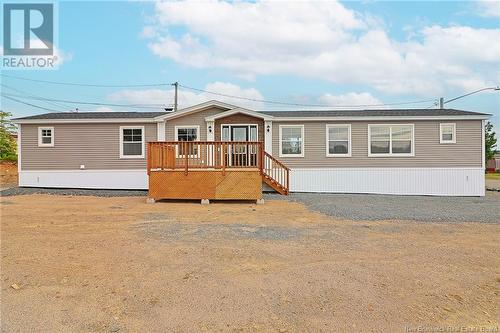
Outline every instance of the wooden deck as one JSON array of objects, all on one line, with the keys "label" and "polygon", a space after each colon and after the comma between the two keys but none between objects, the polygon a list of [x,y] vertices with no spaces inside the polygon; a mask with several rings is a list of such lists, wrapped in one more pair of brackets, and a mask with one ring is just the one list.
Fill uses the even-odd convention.
[{"label": "wooden deck", "polygon": [[262,182],[265,182],[282,194],[288,194],[288,168],[268,154],[264,152],[262,142],[187,142],[148,142],[148,150],[147,167],[149,178],[149,197],[156,200],[165,199],[209,199],[232,200],[257,200],[262,198]]}]

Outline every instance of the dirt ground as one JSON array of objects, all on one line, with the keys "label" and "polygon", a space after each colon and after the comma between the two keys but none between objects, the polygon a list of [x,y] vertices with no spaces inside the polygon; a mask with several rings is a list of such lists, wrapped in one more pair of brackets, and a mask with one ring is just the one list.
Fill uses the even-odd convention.
[{"label": "dirt ground", "polygon": [[288,201],[268,201],[264,206],[245,203],[219,203],[203,206],[198,203],[160,202],[149,206],[142,197],[108,198],[33,195],[1,198],[1,323],[3,332],[200,332],[207,331],[288,332],[337,332],[341,331],[402,332],[420,327],[460,326],[498,328],[500,279],[500,224],[466,223],[443,224],[396,221],[372,222],[341,221],[310,211],[302,204]]},{"label": "dirt ground", "polygon": [[18,180],[18,173],[17,164],[8,162],[0,162],[0,190],[12,187],[17,186]]}]

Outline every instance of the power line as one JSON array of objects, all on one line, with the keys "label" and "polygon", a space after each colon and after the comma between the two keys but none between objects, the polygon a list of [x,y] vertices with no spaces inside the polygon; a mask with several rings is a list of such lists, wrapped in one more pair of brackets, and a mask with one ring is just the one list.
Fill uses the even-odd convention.
[{"label": "power line", "polygon": [[2,96],[5,98],[13,101],[19,103],[30,106],[41,109],[48,111],[56,112],[60,112],[60,111],[43,107],[38,105],[33,104],[21,101],[17,99],[10,97],[6,96]]},{"label": "power line", "polygon": [[40,97],[27,96],[10,94],[6,93],[0,94],[5,97],[15,97],[19,98],[35,100],[39,101],[43,101],[60,102],[74,104],[81,104],[101,106],[109,106],[120,107],[135,108],[156,109],[168,107],[170,105],[164,104],[126,104],[104,103],[97,102],[75,101],[59,99],[55,99]]},{"label": "power line", "polygon": [[[10,86],[2,83],[0,85],[7,89],[12,90],[19,93],[24,94],[28,96],[33,97],[43,98],[43,97],[28,93],[24,91]],[[49,105],[55,106],[56,107],[61,108],[63,109],[58,111],[66,111],[69,109],[71,109],[71,106],[66,105],[59,103],[47,101],[45,103]]]},{"label": "power line", "polygon": [[335,105],[313,104],[295,103],[276,101],[264,100],[232,95],[214,92],[192,87],[187,86],[179,84],[180,87],[191,90],[210,94],[225,97],[257,102],[269,104],[288,105],[306,107],[314,107],[337,108],[341,108],[372,107],[376,107],[396,105],[404,105],[426,103],[433,101],[435,101],[435,98],[431,99],[422,100],[405,102],[389,103],[369,104]]},{"label": "power line", "polygon": [[27,78],[9,75],[1,73],[1,76],[13,79],[28,81],[33,82],[52,84],[58,85],[79,86],[91,87],[114,88],[139,87],[146,87],[169,86],[171,83],[165,83],[143,84],[119,85],[97,84],[76,83],[74,82],[64,82],[44,80],[31,79]]}]

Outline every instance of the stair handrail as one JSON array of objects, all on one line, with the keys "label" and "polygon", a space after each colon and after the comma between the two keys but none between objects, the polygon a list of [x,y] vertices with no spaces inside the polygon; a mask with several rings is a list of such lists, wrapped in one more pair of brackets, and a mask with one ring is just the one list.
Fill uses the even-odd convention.
[{"label": "stair handrail", "polygon": [[[276,183],[280,185],[284,190],[285,194],[288,194],[289,190],[289,176],[290,170],[287,166],[267,152],[262,149],[262,162],[261,171],[263,175],[271,179]],[[277,179],[270,173],[266,172],[265,162],[265,158],[268,158],[271,162],[271,170],[276,169],[283,169],[285,173],[284,177],[281,181]],[[273,161],[278,168],[273,168],[272,165]]]}]

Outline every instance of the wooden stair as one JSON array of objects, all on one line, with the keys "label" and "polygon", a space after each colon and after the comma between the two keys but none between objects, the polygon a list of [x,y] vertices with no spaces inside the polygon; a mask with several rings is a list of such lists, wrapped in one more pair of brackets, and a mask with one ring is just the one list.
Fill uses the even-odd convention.
[{"label": "wooden stair", "polygon": [[289,195],[289,168],[282,163],[271,155],[264,151],[263,150],[262,157],[262,164],[261,168],[262,178],[265,183],[279,193],[283,195]]}]

